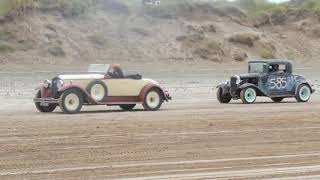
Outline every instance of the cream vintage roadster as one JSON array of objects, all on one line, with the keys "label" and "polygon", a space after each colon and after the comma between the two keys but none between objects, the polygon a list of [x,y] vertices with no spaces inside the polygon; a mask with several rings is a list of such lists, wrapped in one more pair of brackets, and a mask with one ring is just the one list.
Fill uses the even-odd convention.
[{"label": "cream vintage roadster", "polygon": [[80,112],[83,105],[99,105],[118,106],[122,109],[128,111],[133,109],[138,104],[142,104],[144,109],[148,111],[155,111],[160,108],[164,101],[169,101],[171,98],[168,92],[164,90],[156,81],[142,78],[140,74],[132,75],[125,75],[119,66],[113,66],[106,64],[94,64],[89,67],[88,72],[84,74],[66,75],[60,75],[50,80],[45,80],[37,89],[36,97],[34,98],[35,106],[41,112],[53,112],[58,105],[64,113],[73,114]]}]

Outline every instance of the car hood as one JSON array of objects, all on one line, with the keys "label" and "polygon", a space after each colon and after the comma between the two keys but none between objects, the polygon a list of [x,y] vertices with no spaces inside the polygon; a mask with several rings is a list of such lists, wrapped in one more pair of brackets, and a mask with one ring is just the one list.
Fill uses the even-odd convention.
[{"label": "car hood", "polygon": [[57,77],[63,80],[67,80],[82,79],[104,79],[105,76],[102,74],[77,74],[73,75],[60,75]]},{"label": "car hood", "polygon": [[245,74],[241,74],[237,76],[240,76],[240,78],[253,78],[261,76],[259,73],[249,73]]}]

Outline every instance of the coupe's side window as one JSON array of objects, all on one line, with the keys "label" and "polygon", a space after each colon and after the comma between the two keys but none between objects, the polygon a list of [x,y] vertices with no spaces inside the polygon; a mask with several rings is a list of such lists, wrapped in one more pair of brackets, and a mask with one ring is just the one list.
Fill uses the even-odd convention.
[{"label": "coupe's side window", "polygon": [[286,65],[285,65],[273,64],[275,65],[270,65],[269,69],[269,73],[277,73],[281,74],[282,73],[286,73]]}]

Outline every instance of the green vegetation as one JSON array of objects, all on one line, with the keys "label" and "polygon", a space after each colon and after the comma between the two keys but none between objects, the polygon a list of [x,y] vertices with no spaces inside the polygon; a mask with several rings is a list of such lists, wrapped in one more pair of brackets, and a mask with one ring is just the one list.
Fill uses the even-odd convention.
[{"label": "green vegetation", "polygon": [[58,57],[65,57],[66,55],[65,51],[60,47],[58,46],[52,46],[54,47],[49,47],[48,52],[52,55]]},{"label": "green vegetation", "polygon": [[28,7],[32,7],[35,0],[1,0],[0,3],[0,16],[6,15],[7,14],[14,10],[22,10]]},{"label": "green vegetation", "polygon": [[62,14],[66,17],[76,17],[85,14],[93,4],[94,2],[94,0],[41,0],[40,3],[39,8],[45,10],[54,10],[62,12]]},{"label": "green vegetation", "polygon": [[272,51],[267,48],[261,48],[259,51],[259,53],[260,57],[261,57],[265,59],[271,59],[275,58],[275,56],[273,52],[274,51]]},{"label": "green vegetation", "polygon": [[99,47],[105,47],[107,45],[107,41],[106,37],[102,34],[101,33],[98,33],[91,35],[87,37],[90,42],[95,45]]},{"label": "green vegetation", "polygon": [[302,7],[308,10],[314,11],[316,12],[320,12],[320,1],[318,0],[305,0],[302,5]]},{"label": "green vegetation", "polygon": [[273,3],[267,0],[238,0],[236,3],[242,8],[246,10],[248,15],[251,16],[257,16],[262,15],[268,12],[283,12],[288,10],[288,4],[283,3],[281,4]]},{"label": "green vegetation", "polygon": [[15,51],[15,46],[13,44],[6,42],[0,42],[0,53],[11,53]]}]

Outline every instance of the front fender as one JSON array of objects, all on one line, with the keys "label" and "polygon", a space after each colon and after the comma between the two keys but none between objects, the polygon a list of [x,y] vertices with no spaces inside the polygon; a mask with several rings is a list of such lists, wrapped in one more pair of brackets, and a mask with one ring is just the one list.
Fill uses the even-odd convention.
[{"label": "front fender", "polygon": [[223,93],[222,94],[224,95],[230,93],[230,88],[228,84],[222,83],[224,84],[220,84],[216,86],[217,89],[221,88]]},{"label": "front fender", "polygon": [[265,96],[267,96],[267,94],[257,86],[254,84],[250,83],[246,83],[241,85],[240,84],[239,89],[242,90],[246,88],[251,87],[255,88],[258,94]]},{"label": "front fender", "polygon": [[79,86],[75,85],[65,85],[58,89],[58,92],[61,93],[69,89],[76,89],[80,91],[85,97],[86,99],[87,97],[89,101],[93,104],[99,104],[99,102],[98,102],[91,97],[91,96],[86,90]]},{"label": "front fender", "polygon": [[144,99],[146,94],[149,90],[153,88],[157,88],[159,91],[160,89],[160,91],[162,95],[164,100],[167,101],[171,100],[171,96],[169,95],[168,91],[166,91],[161,87],[157,84],[152,83],[148,83],[150,84],[145,85],[140,92],[139,96],[139,100],[142,102],[144,102]]}]

